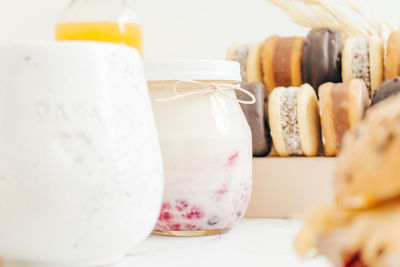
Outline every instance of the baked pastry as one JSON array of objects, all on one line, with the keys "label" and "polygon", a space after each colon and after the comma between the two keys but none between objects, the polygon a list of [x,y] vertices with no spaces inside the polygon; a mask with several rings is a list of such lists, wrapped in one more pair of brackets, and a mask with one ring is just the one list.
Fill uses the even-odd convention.
[{"label": "baked pastry", "polygon": [[341,33],[325,28],[317,29],[311,30],[306,39],[303,52],[302,65],[302,71],[303,81],[310,84],[316,90],[318,90],[320,85],[327,82],[332,82],[337,83],[342,81],[341,72],[341,58],[342,38]]},{"label": "baked pastry", "polygon": [[274,35],[270,37],[263,43],[261,56],[262,67],[264,75],[264,82],[267,88],[269,95],[275,87],[280,87],[299,86],[303,83],[302,78],[301,62],[302,58],[304,43],[304,37],[290,37],[284,38]]},{"label": "baked pastry", "polygon": [[[242,109],[251,129],[252,134],[253,148],[253,156],[257,157],[261,157],[266,156],[271,152],[272,145],[272,141],[270,133],[267,112],[267,93],[265,87],[263,83],[257,82],[248,83],[242,84],[242,88],[246,89],[255,96],[256,100],[255,104],[241,104]],[[240,91],[236,92],[238,99],[247,99],[248,97],[246,94]]]},{"label": "baked pastry", "polygon": [[381,84],[383,80],[383,43],[380,37],[376,36],[373,36],[368,39],[360,37],[356,38],[348,38],[344,43],[342,54],[342,74],[343,82],[349,82],[353,79],[362,79],[365,83],[371,95],[371,91],[377,89]]},{"label": "baked pastry", "polygon": [[313,156],[317,155],[320,145],[320,121],[318,111],[318,101],[314,90],[309,84],[305,84],[300,87],[291,87],[287,88],[281,87],[275,88],[270,95],[268,105],[269,117],[271,132],[275,149],[280,156],[300,155]]},{"label": "baked pastry", "polygon": [[374,92],[371,105],[374,105],[391,96],[400,93],[400,78],[395,78],[386,81]]},{"label": "baked pastry", "polygon": [[357,209],[371,207],[385,201],[400,197],[400,166],[399,162],[400,154],[400,94],[389,98],[374,106],[369,110],[365,120],[351,133],[346,137],[335,177],[335,187],[337,200],[337,204],[344,208]]},{"label": "baked pastry", "polygon": [[385,69],[385,79],[391,79],[400,76],[400,30],[397,30],[392,32],[388,40],[387,47],[387,51]]},{"label": "baked pastry", "polygon": [[341,146],[343,137],[348,130],[353,129],[364,116],[365,112],[369,106],[368,92],[365,83],[359,79],[355,79],[347,83],[340,83],[336,84],[332,83],[325,83],[319,88],[320,100],[319,104],[323,142],[326,156],[336,156]]},{"label": "baked pastry", "polygon": [[261,64],[261,43],[251,44],[243,44],[233,43],[229,49],[226,58],[227,60],[231,60],[239,62],[241,66],[242,79],[244,83],[249,82],[262,82],[263,80]]},{"label": "baked pastry", "polygon": [[296,239],[295,246],[300,256],[305,257],[309,253],[316,250],[325,255],[336,267],[396,267],[400,266],[400,200],[397,200],[373,209],[357,211],[348,211],[335,207],[323,208],[314,212],[307,218],[305,226]]}]

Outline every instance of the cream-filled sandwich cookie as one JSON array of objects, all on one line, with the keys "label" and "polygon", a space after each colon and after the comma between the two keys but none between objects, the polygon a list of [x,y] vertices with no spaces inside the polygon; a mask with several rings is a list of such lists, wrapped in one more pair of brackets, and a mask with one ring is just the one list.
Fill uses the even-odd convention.
[{"label": "cream-filled sandwich cookie", "polygon": [[360,37],[354,38],[348,38],[344,43],[342,54],[342,76],[343,82],[349,82],[353,79],[362,79],[369,90],[369,94],[372,95],[374,90],[380,86],[383,80],[383,41],[377,36],[373,36],[368,39]]},{"label": "cream-filled sandwich cookie", "polygon": [[274,35],[270,37],[263,43],[262,48],[261,59],[264,76],[264,84],[266,85],[268,93],[271,93],[274,88],[279,87],[299,86],[303,83],[302,78],[302,59],[304,43],[304,37],[290,37],[284,38]]},{"label": "cream-filled sandwich cookie", "polygon": [[243,82],[262,82],[263,78],[262,74],[261,59],[261,43],[251,44],[243,44],[235,43],[230,46],[227,55],[225,59],[239,62],[241,66],[241,73]]},{"label": "cream-filled sandwich cookie", "polygon": [[318,101],[314,90],[309,84],[305,84],[300,87],[281,87],[275,88],[269,96],[268,107],[271,132],[275,149],[280,156],[301,155],[305,155],[311,157],[318,154],[320,143],[320,122],[318,110]]},{"label": "cream-filled sandwich cookie", "polygon": [[382,203],[389,200],[400,198],[400,166],[399,162],[400,154],[400,94],[389,98],[375,105],[369,110],[365,119],[359,126],[346,137],[344,142],[343,149],[338,164],[336,173],[334,177],[337,202],[339,206],[349,209],[355,209],[368,208]]},{"label": "cream-filled sandwich cookie", "polygon": [[[268,120],[267,111],[267,93],[265,87],[263,83],[257,82],[248,83],[242,84],[242,87],[254,95],[257,101],[253,104],[241,104],[242,109],[245,116],[251,129],[252,135],[253,152],[253,156],[258,157],[263,157],[268,155],[271,151],[272,146],[272,142]],[[240,91],[236,92],[238,99],[245,99],[249,97],[246,94]]]},{"label": "cream-filled sandwich cookie", "polygon": [[381,85],[384,80],[384,43],[382,39],[378,36],[371,36],[369,39],[369,47],[370,67],[371,89],[371,95],[372,97],[374,91],[381,86]]},{"label": "cream-filled sandwich cookie", "polygon": [[319,93],[320,100],[319,104],[323,142],[326,156],[336,156],[341,146],[343,137],[348,130],[353,129],[364,116],[365,112],[369,106],[369,102],[368,91],[364,82],[359,79],[355,79],[347,83],[340,83],[336,84],[332,83],[326,83],[319,87]]},{"label": "cream-filled sandwich cookie", "polygon": [[313,29],[307,36],[304,47],[302,62],[302,67],[303,81],[310,84],[318,92],[319,86],[327,82],[342,82],[341,71],[341,58],[342,38],[341,33],[330,29],[323,28],[321,29]]},{"label": "cream-filled sandwich cookie", "polygon": [[399,30],[392,32],[388,40],[387,47],[387,51],[385,69],[385,79],[391,79],[400,76],[400,30]]}]

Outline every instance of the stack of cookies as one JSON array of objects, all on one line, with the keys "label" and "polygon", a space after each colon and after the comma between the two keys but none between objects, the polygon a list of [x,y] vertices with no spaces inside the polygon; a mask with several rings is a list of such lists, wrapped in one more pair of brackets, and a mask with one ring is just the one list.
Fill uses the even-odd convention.
[{"label": "stack of cookies", "polygon": [[347,37],[338,31],[327,28],[312,29],[306,38],[271,36],[261,43],[250,45],[233,44],[229,49],[226,59],[240,62],[244,82],[243,87],[254,93],[258,101],[253,105],[243,108],[253,133],[254,156],[267,156],[271,150],[272,143],[277,156],[306,156],[311,157],[320,155],[335,156],[339,153],[345,133],[354,128],[363,118],[368,108],[381,100],[400,91],[399,79],[400,73],[400,31],[395,31],[391,34],[387,44],[387,53],[385,58],[384,43],[381,37],[373,35],[368,37]]},{"label": "stack of cookies", "polygon": [[[334,181],[336,194],[336,204],[332,207],[324,208],[310,214],[302,231],[296,241],[296,248],[303,257],[309,252],[316,249],[328,257],[338,267],[372,266],[377,267],[395,267],[400,266],[400,199],[400,165],[397,161],[400,157],[400,94],[389,98],[373,106],[368,112],[365,120],[344,138],[343,145]],[[397,80],[389,86],[385,86],[382,90],[392,92],[389,87],[400,82]]]}]

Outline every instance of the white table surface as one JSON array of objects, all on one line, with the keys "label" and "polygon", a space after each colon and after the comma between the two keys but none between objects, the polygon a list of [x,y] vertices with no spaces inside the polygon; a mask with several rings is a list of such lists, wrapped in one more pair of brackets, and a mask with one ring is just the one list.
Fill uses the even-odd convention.
[{"label": "white table surface", "polygon": [[306,262],[300,260],[295,253],[293,246],[294,237],[301,227],[301,222],[297,220],[261,219],[245,219],[235,228],[229,233],[222,235],[206,237],[190,238],[182,238],[151,236],[143,243],[138,247],[133,250],[127,258],[112,267],[128,267],[139,266],[143,267],[152,266],[194,267],[198,266],[215,267],[231,266],[232,267],[256,267],[260,266],[281,267],[294,267],[298,266],[307,267],[328,267],[332,266],[322,257]]}]

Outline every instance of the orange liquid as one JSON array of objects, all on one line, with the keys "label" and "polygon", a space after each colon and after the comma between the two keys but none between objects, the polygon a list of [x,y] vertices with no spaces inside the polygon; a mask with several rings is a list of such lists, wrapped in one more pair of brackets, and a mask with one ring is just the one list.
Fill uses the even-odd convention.
[{"label": "orange liquid", "polygon": [[124,44],[138,49],[141,54],[142,52],[142,33],[141,26],[136,24],[122,24],[110,22],[80,22],[76,23],[61,23],[56,26],[56,40],[77,40],[100,41]]}]

